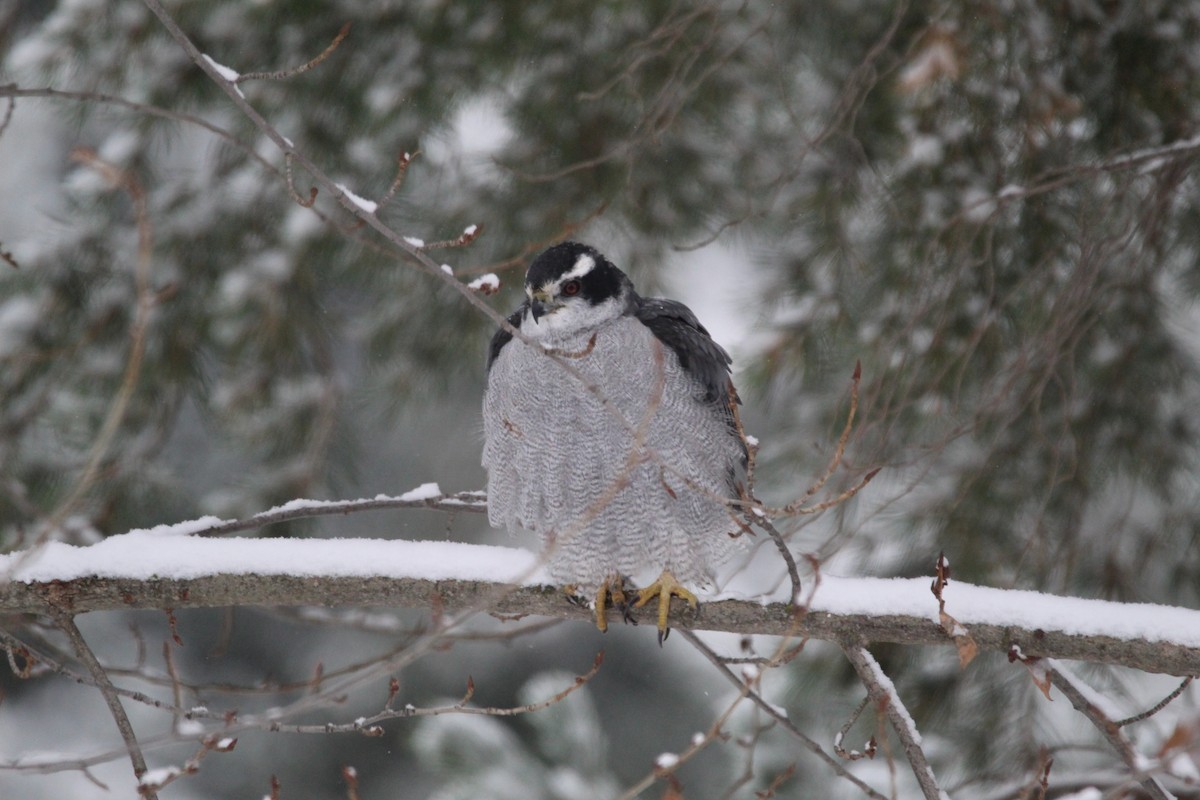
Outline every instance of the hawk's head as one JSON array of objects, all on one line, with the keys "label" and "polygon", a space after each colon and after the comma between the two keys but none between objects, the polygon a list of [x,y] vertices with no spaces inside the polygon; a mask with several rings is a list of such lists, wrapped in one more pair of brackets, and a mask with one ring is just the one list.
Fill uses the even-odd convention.
[{"label": "hawk's head", "polygon": [[591,330],[628,312],[634,301],[635,296],[631,282],[624,273],[593,248],[576,242],[566,242],[554,246],[540,254],[529,267],[524,284],[529,306],[520,330],[536,339],[550,336],[561,337]]}]

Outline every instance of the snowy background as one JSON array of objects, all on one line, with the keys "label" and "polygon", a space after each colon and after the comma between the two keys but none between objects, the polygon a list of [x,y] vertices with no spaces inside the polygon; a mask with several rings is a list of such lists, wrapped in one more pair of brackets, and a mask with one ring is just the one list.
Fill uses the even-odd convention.
[{"label": "snowy background", "polygon": [[[978,594],[961,614],[1002,623],[1027,613],[1195,643],[1200,633],[1200,525],[1197,474],[1197,134],[1200,130],[1200,3],[812,3],[796,9],[616,2],[583,12],[548,3],[176,3],[168,8],[206,54],[240,73],[297,66],[321,52],[347,20],[350,38],[319,67],[288,80],[241,83],[245,98],[337,181],[372,203],[386,195],[399,153],[420,151],[381,219],[402,235],[433,242],[481,225],[473,245],[431,253],[465,282],[495,272],[503,289],[487,302],[505,314],[517,301],[522,268],[541,247],[569,235],[595,244],[632,275],[642,292],[684,299],[733,356],[748,429],[763,442],[758,489],[771,504],[792,501],[823,471],[844,421],[854,362],[865,370],[858,423],[832,493],[884,468],[854,501],[784,527],[793,551],[818,558],[839,603],[937,612],[926,585],[941,550],[970,584],[1151,606],[1048,605],[1037,596]],[[290,200],[280,155],[136,1],[17,2],[0,10],[0,84],[88,93],[88,97],[19,97],[0,138],[0,248],[15,265],[0,262],[0,546],[17,552],[51,524],[57,543],[19,568],[67,577],[68,566],[156,572],[251,564],[261,556],[285,571],[356,569],[429,557],[450,576],[480,564],[454,543],[525,548],[475,514],[414,510],[363,513],[264,528],[261,542],[122,533],[204,517],[241,518],[293,500],[391,496],[432,481],[448,492],[481,488],[479,405],[490,322],[446,287],[408,265],[321,193],[314,212]],[[680,752],[730,704],[734,692],[695,650],[673,636],[661,652],[648,629],[553,623],[501,638],[512,626],[481,616],[437,649],[417,649],[429,609],[239,610],[178,612],[175,664],[188,703],[263,715],[303,697],[312,675],[399,657],[400,702],[426,708],[457,702],[473,677],[478,705],[512,706],[553,696],[606,652],[598,675],[559,705],[517,718],[445,715],[387,722],[384,736],[249,733],[162,794],[177,798],[262,797],[277,774],[285,797],[345,798],[341,765],[357,767],[363,797],[609,797],[637,787],[661,753]],[[874,652],[918,721],[930,758],[953,796],[1014,797],[1052,753],[1059,787],[1119,784],[1121,763],[1067,702],[1047,702],[1023,668],[989,653],[961,671],[952,649],[880,646]],[[124,753],[81,771],[29,772],[21,767],[122,750],[99,693],[50,674],[23,681],[0,666],[0,797],[130,797],[132,780]],[[743,707],[725,725],[732,735],[678,769],[686,797],[752,796],[796,763],[778,797],[856,795],[759,713]],[[827,747],[864,694],[837,648],[811,642],[798,659],[763,676],[765,695]],[[117,683],[170,701],[173,686],[160,650],[172,632],[162,612],[87,614],[78,623]],[[139,220],[129,197],[71,154],[79,147],[139,180],[153,237],[148,286],[156,298],[132,395],[114,420],[137,320]],[[1200,724],[1193,687],[1164,711],[1128,732],[1147,756],[1194,753]],[[1174,678],[1086,666],[1079,669],[1121,716],[1143,711],[1179,684]],[[196,746],[176,743],[170,714],[127,703],[154,766],[183,763]],[[377,710],[388,686],[387,676],[294,720],[345,723]],[[742,594],[779,592],[787,583],[777,556],[763,543],[734,573]],[[49,653],[70,651],[59,633],[24,617],[5,626]],[[711,635],[721,653],[772,652],[773,639]],[[894,778],[879,758],[849,767],[884,792]],[[912,579],[898,596],[853,578]],[[855,742],[877,732],[866,719],[850,731]],[[901,762],[899,796],[916,791]],[[431,543],[397,552],[394,539]]]}]

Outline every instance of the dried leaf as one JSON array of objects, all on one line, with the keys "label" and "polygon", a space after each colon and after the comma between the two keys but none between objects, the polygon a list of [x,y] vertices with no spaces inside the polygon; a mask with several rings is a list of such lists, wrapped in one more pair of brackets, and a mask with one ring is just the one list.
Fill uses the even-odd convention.
[{"label": "dried leaf", "polygon": [[666,788],[662,796],[662,800],[685,800],[681,784],[673,774],[667,776],[668,780]]},{"label": "dried leaf", "polygon": [[1196,730],[1190,726],[1177,723],[1174,729],[1170,735],[1162,744],[1157,755],[1161,759],[1174,750],[1182,750],[1190,748],[1196,738]]},{"label": "dried leaf", "polygon": [[966,668],[978,654],[978,648],[977,644],[966,628],[954,618],[942,609],[939,613],[940,624],[945,631],[953,640],[956,647],[961,668]]},{"label": "dried leaf", "polygon": [[1049,702],[1053,700],[1050,693],[1051,689],[1051,679],[1047,670],[1036,660],[1026,660],[1024,663],[1028,670],[1034,683],[1043,694]]}]

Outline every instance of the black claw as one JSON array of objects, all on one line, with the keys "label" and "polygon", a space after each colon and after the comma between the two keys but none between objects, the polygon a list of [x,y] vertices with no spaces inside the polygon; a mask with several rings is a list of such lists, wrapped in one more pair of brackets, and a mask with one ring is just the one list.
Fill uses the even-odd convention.
[{"label": "black claw", "polygon": [[665,629],[658,632],[658,642],[660,649],[667,638],[668,638],[671,631],[670,627]]}]

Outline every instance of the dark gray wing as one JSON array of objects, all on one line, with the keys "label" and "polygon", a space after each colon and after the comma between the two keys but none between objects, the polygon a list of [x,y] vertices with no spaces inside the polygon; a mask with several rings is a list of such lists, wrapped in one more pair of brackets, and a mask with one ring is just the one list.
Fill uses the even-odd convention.
[{"label": "dark gray wing", "polygon": [[730,377],[731,358],[725,350],[713,340],[706,329],[687,306],[676,301],[657,298],[637,299],[633,313],[659,340],[676,354],[682,368],[696,379],[704,391],[704,400],[712,405],[725,421],[731,435],[738,443],[740,450],[738,461],[729,466],[729,486],[740,496],[743,490],[748,454],[734,405],[740,402]]},{"label": "dark gray wing", "polygon": [[727,352],[713,340],[706,329],[687,306],[676,301],[657,298],[641,298],[633,310],[633,315],[650,329],[655,336],[675,353],[683,369],[694,377],[704,389],[704,399],[728,407],[731,395],[729,370],[731,359]]},{"label": "dark gray wing", "polygon": [[[488,372],[504,346],[513,338],[511,333],[500,327],[492,337],[489,347],[487,366]],[[519,328],[527,305],[523,304],[507,318],[508,323],[514,327]]]}]

